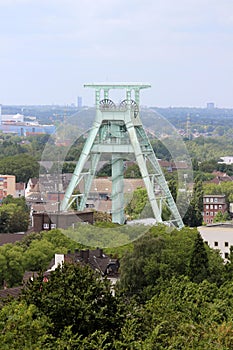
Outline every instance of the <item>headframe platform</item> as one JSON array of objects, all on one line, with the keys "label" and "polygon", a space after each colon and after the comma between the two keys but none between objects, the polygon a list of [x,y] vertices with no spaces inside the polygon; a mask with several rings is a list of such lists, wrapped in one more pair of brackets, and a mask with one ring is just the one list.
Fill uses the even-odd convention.
[{"label": "headframe platform", "polygon": [[[96,116],[87,138],[61,205],[61,210],[66,211],[77,197],[73,193],[75,189],[82,179],[84,179],[84,191],[81,195],[78,206],[78,210],[84,210],[101,155],[107,154],[111,157],[112,171],[112,221],[123,225],[125,221],[124,204],[124,159],[127,159],[127,155],[134,155],[136,163],[138,164],[147,192],[149,201],[155,218],[158,223],[163,223],[162,214],[163,204],[168,207],[170,214],[170,218],[167,224],[182,228],[183,222],[154,152],[147,135],[143,127],[140,117],[140,90],[150,88],[151,84],[130,82],[114,83],[88,83],[83,86],[95,89],[95,98]],[[109,97],[110,91],[110,90],[117,89],[125,90],[125,98],[117,105]],[[91,165],[88,173],[83,173],[84,167],[88,160]]]}]

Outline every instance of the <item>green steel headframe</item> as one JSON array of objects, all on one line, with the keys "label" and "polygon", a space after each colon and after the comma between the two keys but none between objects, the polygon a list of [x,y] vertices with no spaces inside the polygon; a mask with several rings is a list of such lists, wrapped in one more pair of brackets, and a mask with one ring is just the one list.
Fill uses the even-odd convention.
[{"label": "green steel headframe", "polygon": [[[162,209],[163,205],[167,206],[170,212],[171,218],[168,223],[179,228],[183,228],[183,222],[177,208],[155,154],[141,122],[139,109],[140,103],[140,89],[150,88],[150,84],[138,83],[90,83],[83,86],[95,89],[95,96],[96,116],[92,127],[89,133],[70,182],[65,193],[61,206],[62,211],[68,210],[72,202],[76,197],[72,194],[82,179],[84,182],[84,190],[80,197],[78,210],[84,210],[101,155],[106,154],[110,155],[112,159],[112,221],[121,224],[125,223],[124,204],[124,159],[130,154],[134,155],[142,176],[154,216],[158,223],[162,223]],[[109,98],[110,90],[117,89],[125,90],[125,98],[118,106]],[[88,173],[83,173],[84,166],[87,161],[90,161],[90,167]]]}]

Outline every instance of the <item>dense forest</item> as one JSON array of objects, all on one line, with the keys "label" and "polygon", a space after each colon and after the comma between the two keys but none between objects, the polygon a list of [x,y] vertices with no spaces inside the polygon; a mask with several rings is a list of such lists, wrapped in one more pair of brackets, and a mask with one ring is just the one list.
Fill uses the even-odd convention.
[{"label": "dense forest", "polygon": [[[198,349],[202,350],[217,349],[225,350],[233,348],[233,269],[232,252],[228,263],[224,263],[218,252],[209,248],[203,241],[196,229],[185,228],[179,231],[175,230],[168,233],[166,227],[161,225],[150,229],[147,233],[133,243],[124,247],[120,254],[120,263],[121,276],[116,288],[115,296],[112,295],[109,282],[87,266],[67,263],[50,274],[47,280],[43,282],[43,274],[55,252],[65,252],[68,248],[73,250],[77,245],[58,230],[29,235],[21,242],[0,247],[0,277],[8,278],[8,282],[15,286],[21,282],[15,277],[23,275],[23,270],[40,271],[39,276],[26,284],[19,300],[8,299],[0,304],[0,333],[1,349],[88,349],[92,350],[135,349]],[[115,247],[114,257],[120,253]]]}]

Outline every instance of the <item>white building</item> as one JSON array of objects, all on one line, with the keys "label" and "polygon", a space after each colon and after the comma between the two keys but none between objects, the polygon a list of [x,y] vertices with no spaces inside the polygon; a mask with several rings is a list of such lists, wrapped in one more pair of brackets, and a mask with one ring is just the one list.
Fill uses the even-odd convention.
[{"label": "white building", "polygon": [[224,157],[220,157],[221,161],[217,162],[220,164],[226,164],[228,165],[233,164],[233,156],[226,156]]},{"label": "white building", "polygon": [[219,250],[221,255],[224,260],[229,258],[230,251],[230,247],[233,246],[233,225],[231,224],[215,224],[217,225],[204,226],[198,227],[198,231],[199,231],[203,239],[209,246],[211,248]]}]

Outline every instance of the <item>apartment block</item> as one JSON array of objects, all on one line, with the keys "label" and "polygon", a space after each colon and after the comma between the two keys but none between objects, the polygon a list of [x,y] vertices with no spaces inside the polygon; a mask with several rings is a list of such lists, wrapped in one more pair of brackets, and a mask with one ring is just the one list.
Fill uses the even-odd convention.
[{"label": "apartment block", "polygon": [[226,196],[223,194],[219,195],[204,195],[203,198],[203,220],[205,224],[212,224],[214,220],[214,218],[217,214],[218,212],[222,212],[223,214],[228,211],[228,206],[226,202]]},{"label": "apartment block", "polygon": [[0,175],[0,203],[2,202],[3,198],[7,197],[9,195],[13,195],[11,196],[15,197],[16,189],[16,179],[14,175]]}]

